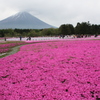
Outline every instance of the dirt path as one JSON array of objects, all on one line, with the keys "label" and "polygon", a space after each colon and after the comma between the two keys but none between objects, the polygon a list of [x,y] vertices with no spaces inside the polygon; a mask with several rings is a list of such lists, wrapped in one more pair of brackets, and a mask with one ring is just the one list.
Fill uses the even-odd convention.
[{"label": "dirt path", "polygon": [[9,52],[0,54],[1,58],[11,55],[17,52],[18,52],[20,47],[24,45],[19,45],[21,46],[17,46],[10,49],[12,50]]},{"label": "dirt path", "polygon": [[18,52],[20,47],[24,45],[20,45],[20,46],[13,47],[10,52],[7,53],[7,56],[11,55],[17,52]]}]

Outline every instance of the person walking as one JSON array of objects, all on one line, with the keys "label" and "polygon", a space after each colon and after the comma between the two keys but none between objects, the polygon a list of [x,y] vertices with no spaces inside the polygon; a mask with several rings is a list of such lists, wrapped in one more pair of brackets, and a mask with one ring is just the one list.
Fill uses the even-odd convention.
[{"label": "person walking", "polygon": [[31,37],[29,37],[29,40],[31,40]]},{"label": "person walking", "polygon": [[20,35],[20,40],[21,42],[22,38]]},{"label": "person walking", "polygon": [[6,37],[4,39],[6,42]]}]

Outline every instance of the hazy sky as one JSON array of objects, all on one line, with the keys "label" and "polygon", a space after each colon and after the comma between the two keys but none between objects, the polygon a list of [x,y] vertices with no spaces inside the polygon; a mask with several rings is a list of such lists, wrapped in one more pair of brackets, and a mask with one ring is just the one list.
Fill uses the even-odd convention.
[{"label": "hazy sky", "polygon": [[77,22],[86,22],[90,21],[91,24],[100,24],[100,0],[0,0],[0,20],[7,18],[7,17],[17,13],[18,12],[22,11],[26,11],[30,13],[36,17],[49,24],[54,26],[58,27],[62,24],[74,24],[72,25],[76,26]]}]

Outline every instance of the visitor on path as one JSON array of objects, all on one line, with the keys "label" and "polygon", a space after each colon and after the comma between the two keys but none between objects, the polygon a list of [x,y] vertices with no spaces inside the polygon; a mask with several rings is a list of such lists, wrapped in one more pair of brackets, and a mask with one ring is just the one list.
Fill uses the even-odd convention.
[{"label": "visitor on path", "polygon": [[31,40],[31,37],[29,37],[29,40]]},{"label": "visitor on path", "polygon": [[28,37],[27,40],[31,40],[31,37]]},{"label": "visitor on path", "polygon": [[59,39],[60,38],[64,38],[66,36],[64,35],[60,35]]},{"label": "visitor on path", "polygon": [[6,42],[6,37],[4,39]]},{"label": "visitor on path", "polygon": [[95,34],[94,37],[97,37],[99,35]]},{"label": "visitor on path", "polygon": [[22,38],[20,35],[20,40],[21,42]]}]

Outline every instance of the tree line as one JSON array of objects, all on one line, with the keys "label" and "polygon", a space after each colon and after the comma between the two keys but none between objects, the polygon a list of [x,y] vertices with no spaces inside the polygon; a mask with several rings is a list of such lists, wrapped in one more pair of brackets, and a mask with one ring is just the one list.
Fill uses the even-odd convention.
[{"label": "tree line", "polygon": [[85,22],[79,23],[79,21],[75,27],[71,24],[64,24],[59,27],[59,30],[60,34],[67,35],[99,35],[100,33],[100,25],[94,24],[90,24],[89,22]]},{"label": "tree line", "polygon": [[85,22],[79,23],[79,21],[75,27],[71,24],[62,24],[59,28],[55,28],[41,29],[0,29],[0,37],[17,37],[21,36],[23,37],[27,37],[31,36],[31,37],[46,36],[52,36],[67,35],[99,35],[100,33],[100,25],[94,24],[90,24],[89,22]]}]

